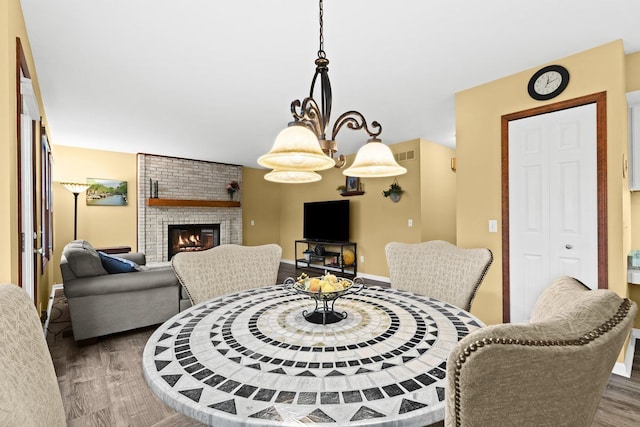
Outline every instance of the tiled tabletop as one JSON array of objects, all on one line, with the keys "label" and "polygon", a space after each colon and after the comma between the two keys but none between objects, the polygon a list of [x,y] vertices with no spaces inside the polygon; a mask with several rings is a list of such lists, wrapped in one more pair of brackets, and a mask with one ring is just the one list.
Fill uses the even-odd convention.
[{"label": "tiled tabletop", "polygon": [[182,312],[163,324],[150,338],[144,350],[143,367],[148,385],[163,401],[176,410],[209,425],[217,426],[259,426],[308,424],[342,426],[422,426],[444,419],[445,367],[450,348],[461,338],[483,324],[464,310],[433,299],[389,288],[367,287],[357,293],[338,299],[334,309],[348,313],[347,319],[328,325],[318,325],[307,322],[302,315],[303,310],[312,311],[315,305],[309,297],[293,293],[282,286],[273,286],[246,291],[211,300]]}]

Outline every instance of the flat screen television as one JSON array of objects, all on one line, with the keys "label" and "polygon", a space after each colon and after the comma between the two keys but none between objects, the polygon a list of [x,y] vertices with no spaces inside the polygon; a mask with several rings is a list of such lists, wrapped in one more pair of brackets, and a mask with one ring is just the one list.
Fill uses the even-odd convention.
[{"label": "flat screen television", "polygon": [[349,242],[349,200],[338,200],[336,201],[308,202],[304,203],[303,220],[303,236],[305,240],[332,242]]}]

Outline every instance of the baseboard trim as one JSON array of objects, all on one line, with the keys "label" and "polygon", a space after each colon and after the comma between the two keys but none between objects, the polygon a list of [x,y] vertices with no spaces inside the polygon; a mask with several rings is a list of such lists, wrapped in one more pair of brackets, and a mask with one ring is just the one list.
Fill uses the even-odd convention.
[{"label": "baseboard trim", "polygon": [[619,375],[630,379],[631,374],[635,349],[636,340],[640,338],[640,329],[633,328],[631,332],[629,342],[628,344],[624,362],[616,362],[612,371],[613,374]]},{"label": "baseboard trim", "polygon": [[[390,279],[387,277],[368,274],[362,274],[362,273],[357,275],[357,277],[361,277],[365,279],[368,279],[382,282],[386,283],[390,283]],[[286,259],[281,259],[281,262],[286,264],[295,265],[295,261]]]},{"label": "baseboard trim", "polygon": [[47,337],[49,322],[51,317],[51,313],[55,295],[56,290],[63,289],[63,284],[53,284],[50,296],[48,300],[47,309],[46,314],[47,312],[47,317],[43,327],[43,332],[46,340]]}]

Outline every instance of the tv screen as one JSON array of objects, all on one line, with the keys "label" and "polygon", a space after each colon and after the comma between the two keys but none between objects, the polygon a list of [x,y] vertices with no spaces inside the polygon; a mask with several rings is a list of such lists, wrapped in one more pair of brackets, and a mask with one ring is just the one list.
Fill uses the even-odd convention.
[{"label": "tv screen", "polygon": [[304,202],[303,223],[303,235],[304,239],[308,240],[332,242],[349,242],[349,200],[338,200],[336,201],[312,202]]}]

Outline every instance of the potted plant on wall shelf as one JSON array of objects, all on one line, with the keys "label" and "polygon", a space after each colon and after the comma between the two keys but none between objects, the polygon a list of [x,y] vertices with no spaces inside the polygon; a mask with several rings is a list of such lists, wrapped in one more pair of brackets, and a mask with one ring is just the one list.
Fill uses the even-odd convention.
[{"label": "potted plant on wall shelf", "polygon": [[384,197],[388,197],[395,203],[399,201],[401,197],[401,196],[404,191],[399,184],[395,178],[394,181],[390,186],[389,189],[383,191],[383,195]]},{"label": "potted plant on wall shelf", "polygon": [[341,185],[337,187],[337,192],[338,190],[339,194],[341,194],[345,193],[347,191],[347,187],[345,185]]},{"label": "potted plant on wall shelf", "polygon": [[229,196],[229,200],[233,200],[234,196],[235,193],[240,190],[239,182],[235,181],[230,181],[230,182],[226,184],[225,188]]}]

